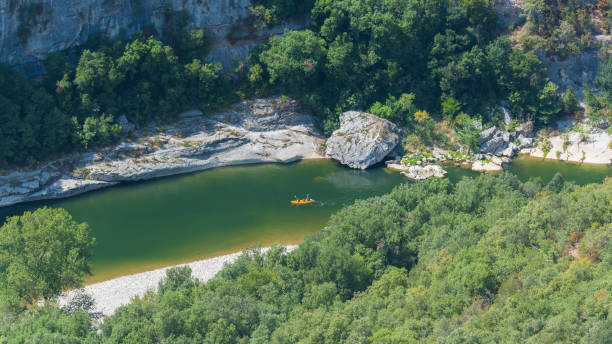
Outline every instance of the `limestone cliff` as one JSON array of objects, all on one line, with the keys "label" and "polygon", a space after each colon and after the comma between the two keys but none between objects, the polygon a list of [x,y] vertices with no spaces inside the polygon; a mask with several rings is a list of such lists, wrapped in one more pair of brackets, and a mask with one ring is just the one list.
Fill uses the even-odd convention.
[{"label": "limestone cliff", "polygon": [[282,27],[257,32],[251,39],[230,44],[226,38],[234,25],[240,25],[248,15],[248,8],[251,4],[250,0],[0,0],[0,62],[7,62],[31,76],[43,73],[42,66],[39,62],[47,53],[59,51],[82,44],[94,33],[104,33],[113,37],[124,31],[127,35],[150,26],[161,32],[168,13],[174,11],[185,10],[191,15],[189,26],[205,28],[216,40],[208,60],[222,63],[228,69],[235,61],[246,57],[250,48],[261,38],[271,34],[281,33],[284,28],[302,28],[306,23],[297,22],[286,24]]}]

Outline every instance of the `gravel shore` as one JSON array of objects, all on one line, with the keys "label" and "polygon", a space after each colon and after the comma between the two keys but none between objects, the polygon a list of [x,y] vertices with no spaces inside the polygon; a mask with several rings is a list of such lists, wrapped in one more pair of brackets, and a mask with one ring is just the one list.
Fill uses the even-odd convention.
[{"label": "gravel shore", "polygon": [[[136,296],[142,296],[149,290],[155,290],[159,282],[166,274],[166,270],[174,266],[168,267],[141,273],[129,275],[106,281],[86,286],[82,288],[69,291],[65,293],[58,298],[58,302],[60,306],[66,305],[79,291],[83,291],[87,294],[91,295],[95,301],[95,311],[107,315],[113,314],[115,310],[121,306],[129,304]],[[192,276],[201,282],[205,282],[214,277],[223,267],[227,263],[231,263],[239,257],[242,252],[238,252],[230,254],[185,264],[175,265],[178,266],[189,266],[192,270]],[[291,251],[298,247],[294,245],[286,246],[287,251]],[[267,251],[269,248],[263,248],[262,251]]]}]

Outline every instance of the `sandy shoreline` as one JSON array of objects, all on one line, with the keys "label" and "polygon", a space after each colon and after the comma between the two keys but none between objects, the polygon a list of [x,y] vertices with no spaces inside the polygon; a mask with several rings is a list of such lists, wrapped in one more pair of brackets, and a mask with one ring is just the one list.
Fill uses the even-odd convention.
[{"label": "sandy shoreline", "polygon": [[[130,303],[135,296],[142,296],[149,290],[155,290],[160,280],[165,277],[166,271],[170,268],[178,266],[189,266],[192,270],[192,276],[202,282],[208,281],[216,275],[223,267],[226,263],[230,263],[234,261],[240,256],[242,252],[234,253],[184,264],[175,265],[140,273],[124,276],[98,283],[91,284],[79,289],[72,290],[63,294],[57,299],[60,306],[68,303],[79,291],[83,291],[87,294],[91,295],[95,301],[95,311],[100,312],[105,315],[111,315],[119,307]],[[298,247],[295,244],[286,246],[288,252]],[[262,251],[266,251],[270,248],[263,248]]]}]

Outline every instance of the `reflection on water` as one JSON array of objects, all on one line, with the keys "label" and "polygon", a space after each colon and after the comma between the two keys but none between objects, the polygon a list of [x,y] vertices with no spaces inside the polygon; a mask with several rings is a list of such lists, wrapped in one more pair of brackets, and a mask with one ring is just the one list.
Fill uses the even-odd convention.
[{"label": "reflection on water", "polygon": [[329,183],[338,188],[347,188],[351,189],[360,188],[374,188],[385,185],[387,181],[385,178],[381,178],[381,174],[375,174],[368,171],[356,170],[342,170],[340,171],[328,174],[325,178]]}]

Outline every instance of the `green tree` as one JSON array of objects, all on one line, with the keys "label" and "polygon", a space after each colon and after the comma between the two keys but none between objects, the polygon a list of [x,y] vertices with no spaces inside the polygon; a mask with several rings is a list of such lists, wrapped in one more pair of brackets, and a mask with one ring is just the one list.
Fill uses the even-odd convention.
[{"label": "green tree", "polygon": [[566,114],[574,114],[578,111],[579,107],[579,100],[576,95],[574,89],[570,86],[568,86],[565,93],[564,93],[562,98],[563,110]]},{"label": "green tree", "polygon": [[597,77],[596,77],[595,81],[600,88],[603,99],[605,100],[607,104],[612,104],[612,57],[607,59],[607,60],[600,64]]},{"label": "green tree", "polygon": [[266,66],[270,76],[270,83],[281,82],[290,86],[294,92],[299,91],[309,86],[313,86],[320,75],[323,59],[326,51],[322,41],[310,30],[302,31],[289,31],[282,37],[276,36],[271,38],[270,43],[270,48],[262,53],[260,59]]},{"label": "green tree", "polygon": [[539,115],[537,118],[540,121],[545,124],[551,123],[552,120],[561,112],[563,104],[561,100],[558,95],[558,87],[551,81],[549,81],[540,92],[538,96],[539,101],[536,106],[532,106],[533,109],[534,107]]},{"label": "green tree", "polygon": [[73,123],[75,127],[80,128],[74,134],[73,140],[75,141],[77,146],[84,150],[102,146],[105,146],[115,142],[118,138],[121,131],[121,126],[118,124],[113,122],[113,117],[109,115],[103,115],[99,117],[87,117],[81,127],[78,122],[77,118],[73,118]]},{"label": "green tree", "polygon": [[461,102],[451,97],[449,97],[443,101],[441,105],[442,105],[442,112],[445,117],[449,119],[453,119],[460,113],[462,106]]},{"label": "green tree", "polygon": [[33,212],[26,212],[21,216],[9,217],[0,229],[0,295],[2,304],[14,310],[29,305],[42,298],[46,300],[55,296],[65,288],[78,287],[82,281],[83,275],[90,273],[90,269],[88,260],[91,256],[94,239],[89,237],[88,224],[75,222],[67,211],[60,209],[41,208]]},{"label": "green tree", "polygon": [[409,124],[413,119],[413,114],[418,111],[418,110],[414,104],[414,94],[402,94],[399,99],[392,96],[387,99],[384,105],[379,102],[373,104],[368,111],[369,112],[383,118],[402,124]]}]

